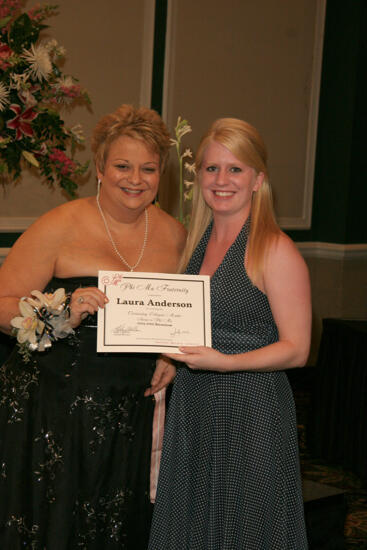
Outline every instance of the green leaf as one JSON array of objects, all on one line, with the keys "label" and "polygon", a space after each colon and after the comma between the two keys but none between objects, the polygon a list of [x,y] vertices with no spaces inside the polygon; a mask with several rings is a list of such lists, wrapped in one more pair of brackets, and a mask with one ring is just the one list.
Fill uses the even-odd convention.
[{"label": "green leaf", "polygon": [[6,16],[8,17],[5,17],[1,19],[0,20],[0,28],[2,28],[6,26],[11,19],[12,17],[10,16]]},{"label": "green leaf", "polygon": [[11,27],[9,34],[9,46],[17,53],[21,53],[24,48],[27,49],[34,43],[38,40],[39,32],[39,26],[34,24],[26,13],[24,13],[17,18]]},{"label": "green leaf", "polygon": [[38,168],[39,167],[39,163],[32,153],[28,151],[23,150],[22,153],[22,154],[27,161],[32,165]]},{"label": "green leaf", "polygon": [[38,117],[32,122],[32,126],[37,135],[44,141],[51,140],[55,139],[55,140],[63,143],[67,138],[63,128],[64,126],[64,122],[56,111],[51,110],[47,110],[41,113],[40,113]]},{"label": "green leaf", "polygon": [[6,160],[8,167],[9,172],[13,172],[17,175],[19,175],[20,171],[20,165],[21,151],[18,147],[16,143],[9,143],[6,150]]},{"label": "green leaf", "polygon": [[86,163],[80,165],[77,171],[78,176],[79,175],[82,175],[88,170],[90,162],[88,161],[84,162]]}]

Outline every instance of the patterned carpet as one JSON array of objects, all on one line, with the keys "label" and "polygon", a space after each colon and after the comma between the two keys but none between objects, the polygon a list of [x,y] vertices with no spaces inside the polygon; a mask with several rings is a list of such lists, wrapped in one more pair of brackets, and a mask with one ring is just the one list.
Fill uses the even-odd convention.
[{"label": "patterned carpet", "polygon": [[301,466],[304,479],[326,484],[341,489],[345,491],[347,506],[347,515],[344,529],[346,550],[367,550],[367,484],[352,473],[344,470],[339,465],[329,464],[319,458],[311,456],[307,446],[307,426],[314,380],[314,372],[312,367],[298,369],[290,372],[289,377],[294,393],[297,411],[300,448]]}]

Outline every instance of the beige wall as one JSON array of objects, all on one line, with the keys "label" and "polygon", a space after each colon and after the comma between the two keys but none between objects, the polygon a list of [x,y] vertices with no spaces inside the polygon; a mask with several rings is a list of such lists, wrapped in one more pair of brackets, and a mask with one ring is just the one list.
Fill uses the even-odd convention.
[{"label": "beige wall", "polygon": [[[307,228],[310,224],[320,71],[325,2],[320,0],[206,0],[170,0],[169,5],[164,112],[170,126],[174,126],[178,113],[189,120],[194,130],[188,142],[195,149],[202,135],[212,121],[219,117],[238,117],[248,121],[259,129],[268,147],[271,180],[275,191],[277,212],[281,225],[286,228]],[[170,177],[170,189],[164,191],[163,204],[171,204],[173,192]]]},{"label": "beige wall", "polygon": [[[179,114],[188,118],[194,128],[189,143],[194,148],[210,122],[220,116],[234,116],[246,119],[260,129],[268,146],[271,177],[275,190],[278,214],[283,227],[307,227],[311,213],[313,162],[321,54],[324,0],[199,0],[169,0],[164,105],[164,116],[171,130]],[[91,94],[92,110],[80,106],[64,117],[68,124],[82,122],[87,139],[86,149],[78,158],[82,160],[90,159],[89,142],[91,131],[100,116],[124,102],[149,104],[150,96],[155,0],[108,0],[103,6],[96,0],[83,1],[59,0],[59,16],[50,18],[48,34],[65,46],[67,53],[64,71],[77,77]],[[26,172],[19,183],[8,189],[0,204],[0,229],[12,231],[23,229],[19,226],[54,206],[67,199],[57,190],[50,190],[36,177]],[[168,211],[175,211],[177,180],[177,170],[174,159],[162,186],[161,202]],[[90,195],[96,189],[93,167],[80,189],[80,196]]]},{"label": "beige wall", "polygon": [[[50,26],[45,33],[45,37],[53,37],[66,48],[67,53],[62,72],[75,76],[88,91],[92,101],[91,110],[79,106],[64,116],[67,125],[82,124],[85,132],[86,144],[84,151],[77,158],[83,161],[91,159],[89,142],[92,130],[99,118],[104,114],[112,111],[122,103],[149,104],[150,98],[152,48],[154,21],[153,4],[152,0],[109,0],[102,5],[98,0],[59,0],[59,15],[50,18],[47,22]],[[25,172],[19,183],[7,188],[0,202],[0,215],[2,226],[27,224],[27,218],[32,218],[67,200],[58,189],[52,191],[36,177],[29,172]],[[80,187],[79,196],[85,196],[95,193],[95,177],[92,163],[84,184]]]}]

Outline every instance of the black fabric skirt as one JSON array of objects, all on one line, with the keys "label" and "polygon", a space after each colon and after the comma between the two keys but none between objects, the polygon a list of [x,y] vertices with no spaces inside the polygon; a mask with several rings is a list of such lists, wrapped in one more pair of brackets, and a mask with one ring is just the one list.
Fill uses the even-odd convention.
[{"label": "black fabric skirt", "polygon": [[83,326],[77,330],[76,338],[57,341],[49,351],[33,354],[30,362],[26,364],[15,349],[0,371],[0,548],[16,550],[25,548],[54,550],[79,549],[147,549],[152,509],[149,499],[149,481],[152,421],[154,405],[153,399],[144,397],[144,390],[149,386],[155,365],[155,356],[139,354],[96,354],[96,327]]}]

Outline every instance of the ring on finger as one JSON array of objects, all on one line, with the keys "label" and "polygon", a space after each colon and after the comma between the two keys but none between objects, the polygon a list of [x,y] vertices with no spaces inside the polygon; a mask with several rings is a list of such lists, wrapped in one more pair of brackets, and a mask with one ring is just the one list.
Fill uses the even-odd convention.
[{"label": "ring on finger", "polygon": [[82,304],[84,301],[84,299],[81,295],[77,300],[78,303]]}]

